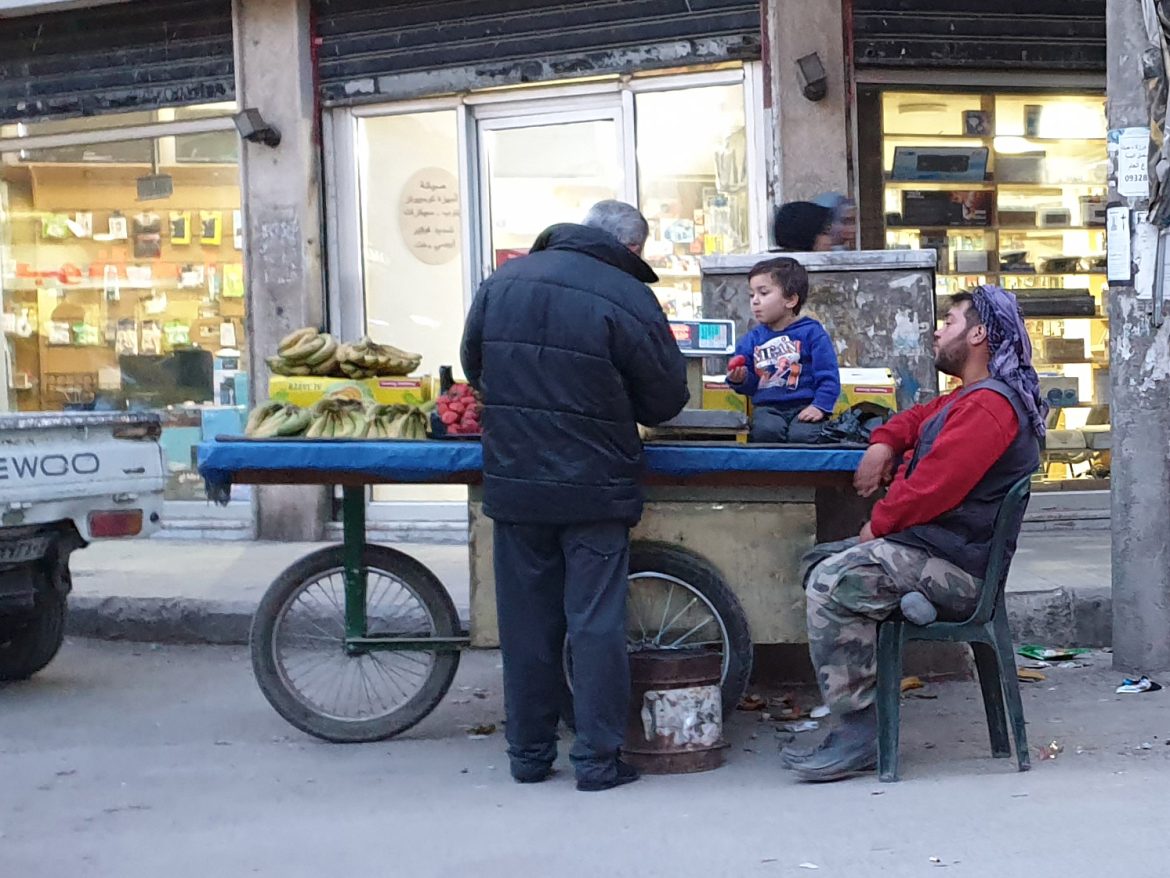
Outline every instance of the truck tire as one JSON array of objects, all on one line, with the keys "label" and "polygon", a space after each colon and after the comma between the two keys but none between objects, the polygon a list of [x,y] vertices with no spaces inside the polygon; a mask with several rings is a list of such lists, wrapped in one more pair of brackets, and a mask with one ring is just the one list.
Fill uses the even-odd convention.
[{"label": "truck tire", "polygon": [[33,574],[37,584],[37,592],[31,617],[5,639],[0,639],[0,681],[24,680],[41,670],[56,656],[63,642],[65,629],[67,599],[47,582],[45,573],[37,566]]},{"label": "truck tire", "polygon": [[[301,731],[330,742],[353,743],[381,741],[407,730],[428,715],[446,694],[459,666],[459,651],[374,652],[350,656],[344,650],[344,549],[339,545],[317,550],[294,563],[277,577],[261,600],[252,623],[250,641],[254,673],[263,695],[283,718]],[[410,556],[390,548],[368,544],[363,549],[363,565],[368,575],[367,611],[370,615],[370,634],[407,634],[411,636],[459,637],[462,629],[456,608],[443,585],[428,568]],[[407,630],[378,630],[378,597],[388,601],[392,589],[396,591],[386,610],[410,608]],[[299,629],[304,653],[314,649],[323,659],[312,670],[301,670],[300,683],[294,676],[297,667],[304,668],[305,655],[290,657]],[[342,707],[341,696],[347,691],[357,695],[359,678],[367,693],[366,709]],[[370,690],[389,680],[396,667],[404,673],[384,695],[374,698]],[[320,672],[325,662],[340,669],[332,681]],[[378,657],[407,658],[405,668]],[[308,600],[315,587],[321,593],[312,601]],[[310,679],[318,692],[308,692]]]}]

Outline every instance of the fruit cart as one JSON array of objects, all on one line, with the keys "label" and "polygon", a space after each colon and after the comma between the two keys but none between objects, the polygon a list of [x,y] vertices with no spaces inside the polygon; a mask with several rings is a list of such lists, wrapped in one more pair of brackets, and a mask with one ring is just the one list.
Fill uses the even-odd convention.
[{"label": "fruit cart", "polygon": [[[258,607],[251,630],[251,653],[258,684],[274,708],[295,727],[320,738],[341,742],[379,741],[408,729],[435,708],[451,685],[463,648],[498,645],[493,587],[491,522],[481,514],[481,446],[474,440],[379,441],[372,439],[255,439],[222,437],[199,447],[199,466],[212,498],[225,503],[233,484],[312,484],[341,486],[344,542],[317,550],[291,564],[271,585]],[[803,597],[798,579],[799,558],[814,542],[856,534],[867,511],[849,487],[862,450],[843,446],[789,447],[745,446],[732,443],[647,444],[645,455],[646,510],[633,534],[628,612],[630,644],[639,648],[705,647],[721,654],[724,707],[737,703],[748,683],[754,645],[801,642],[804,638]],[[465,627],[446,587],[426,566],[404,552],[365,541],[366,487],[393,483],[444,483],[469,485],[470,626]],[[571,656],[565,651],[567,679],[571,682]]]}]

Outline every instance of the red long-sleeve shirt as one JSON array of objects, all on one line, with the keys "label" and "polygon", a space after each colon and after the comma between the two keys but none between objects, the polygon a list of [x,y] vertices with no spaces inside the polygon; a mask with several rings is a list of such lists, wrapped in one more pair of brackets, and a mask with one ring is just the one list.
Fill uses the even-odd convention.
[{"label": "red long-sleeve shirt", "polygon": [[[871,444],[887,444],[903,462],[885,497],[874,505],[870,527],[875,537],[881,537],[929,522],[958,506],[1006,450],[1017,435],[1018,419],[1009,401],[993,389],[979,389],[964,395],[956,391],[898,414],[871,435]],[[942,430],[928,453],[919,460],[911,477],[904,475],[918,441],[923,425],[939,411],[951,406]]]}]

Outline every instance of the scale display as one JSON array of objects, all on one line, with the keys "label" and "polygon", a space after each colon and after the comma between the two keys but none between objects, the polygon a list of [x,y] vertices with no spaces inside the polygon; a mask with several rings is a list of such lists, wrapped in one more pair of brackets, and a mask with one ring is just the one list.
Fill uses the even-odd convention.
[{"label": "scale display", "polygon": [[733,353],[735,348],[735,329],[733,321],[727,320],[699,319],[701,320],[670,321],[670,326],[675,339],[684,355],[698,357],[728,355]]}]

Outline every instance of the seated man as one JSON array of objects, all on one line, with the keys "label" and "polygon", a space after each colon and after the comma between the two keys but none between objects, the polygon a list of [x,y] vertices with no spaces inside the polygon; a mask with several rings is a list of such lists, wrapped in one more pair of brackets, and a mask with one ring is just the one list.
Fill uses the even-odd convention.
[{"label": "seated man", "polygon": [[1014,296],[997,287],[983,286],[955,296],[942,328],[935,333],[935,367],[963,382],[958,390],[899,414],[875,432],[853,480],[860,495],[869,496],[888,483],[888,494],[876,503],[858,538],[815,548],[806,559],[807,623],[811,657],[824,699],[834,721],[829,735],[815,751],[786,748],[781,760],[804,781],[833,781],[876,765],[876,648],[878,624],[900,606],[961,622],[976,606],[999,505],[1013,484],[1037,469],[1047,410],[1031,360],[1031,345]]}]

